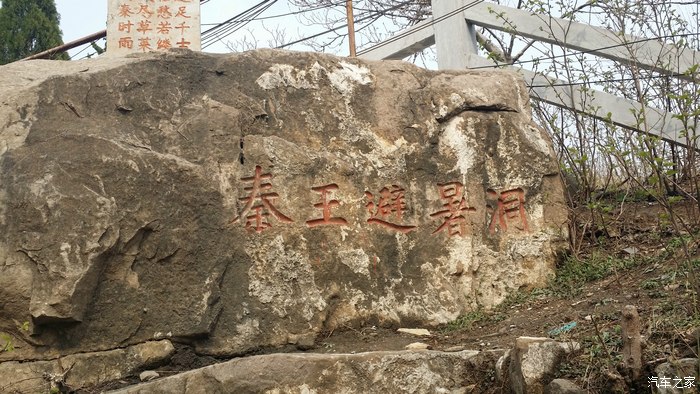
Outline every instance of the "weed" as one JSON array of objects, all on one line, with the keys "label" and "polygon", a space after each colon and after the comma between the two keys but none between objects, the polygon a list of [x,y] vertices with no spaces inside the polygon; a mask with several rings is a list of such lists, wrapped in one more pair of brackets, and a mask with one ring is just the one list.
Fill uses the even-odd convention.
[{"label": "weed", "polygon": [[652,279],[648,279],[642,282],[640,286],[642,289],[646,290],[650,290],[657,289],[662,286],[660,282],[659,282],[658,278],[654,278]]},{"label": "weed", "polygon": [[517,290],[509,293],[506,297],[504,301],[499,305],[498,310],[506,310],[510,307],[523,304],[530,300],[534,294],[535,290],[531,292],[525,292],[521,290]]},{"label": "weed", "polygon": [[445,329],[447,331],[452,331],[466,329],[470,329],[476,323],[488,319],[486,314],[483,310],[479,309],[462,315],[452,322],[448,323]]},{"label": "weed", "polygon": [[590,257],[584,259],[571,256],[566,261],[560,269],[551,284],[550,289],[553,294],[561,296],[575,296],[580,294],[581,285],[586,283],[604,278],[616,273],[620,270],[623,270],[640,265],[642,260],[634,257],[622,258],[618,258],[610,255],[606,256],[597,253],[593,253]]},{"label": "weed", "polygon": [[10,335],[3,332],[0,332],[0,352],[10,352],[14,350],[13,339]]}]

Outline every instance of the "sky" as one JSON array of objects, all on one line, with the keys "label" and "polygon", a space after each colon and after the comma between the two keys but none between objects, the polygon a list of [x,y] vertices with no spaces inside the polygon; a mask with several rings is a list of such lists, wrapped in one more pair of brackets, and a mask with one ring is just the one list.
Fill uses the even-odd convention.
[{"label": "sky", "polygon": [[[106,25],[108,0],[94,0],[90,1],[78,0],[55,0],[57,9],[61,17],[61,29],[63,33],[63,39],[66,43],[105,29]],[[263,26],[261,22],[253,22],[248,25],[237,34],[223,39],[233,41],[239,40],[246,34],[251,37],[250,31],[255,32],[257,38],[260,42],[260,47],[266,47],[269,35],[264,28],[270,29],[279,26],[292,38],[300,37],[306,31],[310,33],[322,30],[319,26],[311,27],[303,26],[294,15],[282,18],[270,19]],[[260,0],[211,0],[201,6],[202,30],[210,28],[207,24],[222,22],[246,10],[260,2]],[[283,14],[290,12],[290,8],[286,1],[277,1],[272,7],[264,12],[261,16],[269,16]],[[90,53],[94,53],[93,49],[83,46],[68,52],[75,59],[79,59]],[[225,53],[232,52],[223,43],[219,42],[206,48],[204,52]]]}]

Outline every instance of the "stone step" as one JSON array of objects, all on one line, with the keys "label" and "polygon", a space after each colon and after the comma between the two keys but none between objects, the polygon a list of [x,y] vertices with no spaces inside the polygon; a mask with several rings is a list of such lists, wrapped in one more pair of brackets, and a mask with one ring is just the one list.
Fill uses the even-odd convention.
[{"label": "stone step", "polygon": [[176,393],[309,393],[385,393],[400,392],[423,393],[451,393],[482,392],[486,390],[486,385],[494,385],[486,371],[493,371],[501,351],[482,352],[469,350],[456,352],[426,351],[382,351],[352,354],[289,353],[252,356],[221,363],[109,392],[111,394]]}]

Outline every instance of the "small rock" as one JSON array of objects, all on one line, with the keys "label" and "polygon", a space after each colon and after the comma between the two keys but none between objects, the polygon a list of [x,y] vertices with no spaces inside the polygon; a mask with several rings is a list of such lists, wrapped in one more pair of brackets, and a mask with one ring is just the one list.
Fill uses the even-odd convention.
[{"label": "small rock", "polygon": [[433,348],[429,345],[421,342],[415,342],[405,346],[406,349],[415,351],[420,350],[429,350]]},{"label": "small rock", "polygon": [[[685,358],[682,359],[664,363],[657,366],[653,377],[657,377],[656,392],[659,394],[682,394],[696,392],[698,381],[700,378],[698,371],[700,366],[700,362],[698,358]],[[675,388],[672,382],[670,387],[661,384],[662,379],[673,382],[675,379],[681,379],[684,387],[686,383],[692,383],[693,387],[686,391],[682,388]]]},{"label": "small rock", "polygon": [[301,337],[296,345],[298,350],[309,350],[315,348],[315,337],[313,336],[307,335]]},{"label": "small rock", "polygon": [[546,385],[554,376],[564,356],[580,349],[580,344],[573,342],[557,342],[548,338],[526,337],[518,337],[516,341],[515,347],[511,352],[511,360],[509,368],[509,377],[513,391],[517,394],[526,393],[542,393]]},{"label": "small rock", "polygon": [[584,320],[588,321],[592,321],[592,316],[590,315],[586,315],[584,318]]},{"label": "small rock", "polygon": [[585,394],[585,391],[572,382],[566,379],[554,379],[546,386],[545,391],[546,394]]},{"label": "small rock", "polygon": [[639,251],[639,249],[635,247],[629,247],[622,250],[623,252],[629,255],[634,255],[638,253]]},{"label": "small rock", "polygon": [[506,350],[504,354],[497,361],[495,366],[496,372],[496,380],[504,387],[508,386],[510,381],[509,370],[511,359],[511,354],[512,350]]},{"label": "small rock", "polygon": [[160,375],[155,371],[144,371],[139,375],[139,379],[143,382],[152,380],[160,377]]},{"label": "small rock", "polygon": [[404,328],[400,328],[396,331],[398,332],[405,333],[412,335],[419,336],[429,336],[432,334],[426,329],[418,329]]},{"label": "small rock", "polygon": [[450,346],[452,347],[445,348],[444,351],[447,352],[458,352],[463,350],[466,348],[463,346]]}]

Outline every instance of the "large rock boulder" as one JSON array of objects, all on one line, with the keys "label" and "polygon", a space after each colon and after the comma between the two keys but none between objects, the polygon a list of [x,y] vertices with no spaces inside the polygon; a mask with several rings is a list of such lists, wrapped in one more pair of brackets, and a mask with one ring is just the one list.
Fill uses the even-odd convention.
[{"label": "large rock boulder", "polygon": [[161,338],[188,342],[204,354],[223,356],[241,354],[261,346],[312,342],[317,333],[355,324],[434,325],[445,323],[476,306],[493,306],[514,289],[544,284],[553,271],[557,256],[566,243],[566,213],[556,159],[547,135],[532,123],[526,88],[516,74],[501,72],[431,72],[403,62],[367,62],[324,55],[266,50],[226,56],[186,52],[72,62],[30,61],[0,67],[0,300],[0,329],[16,346],[14,352],[0,352],[0,359],[39,359],[82,351],[106,350]]}]

